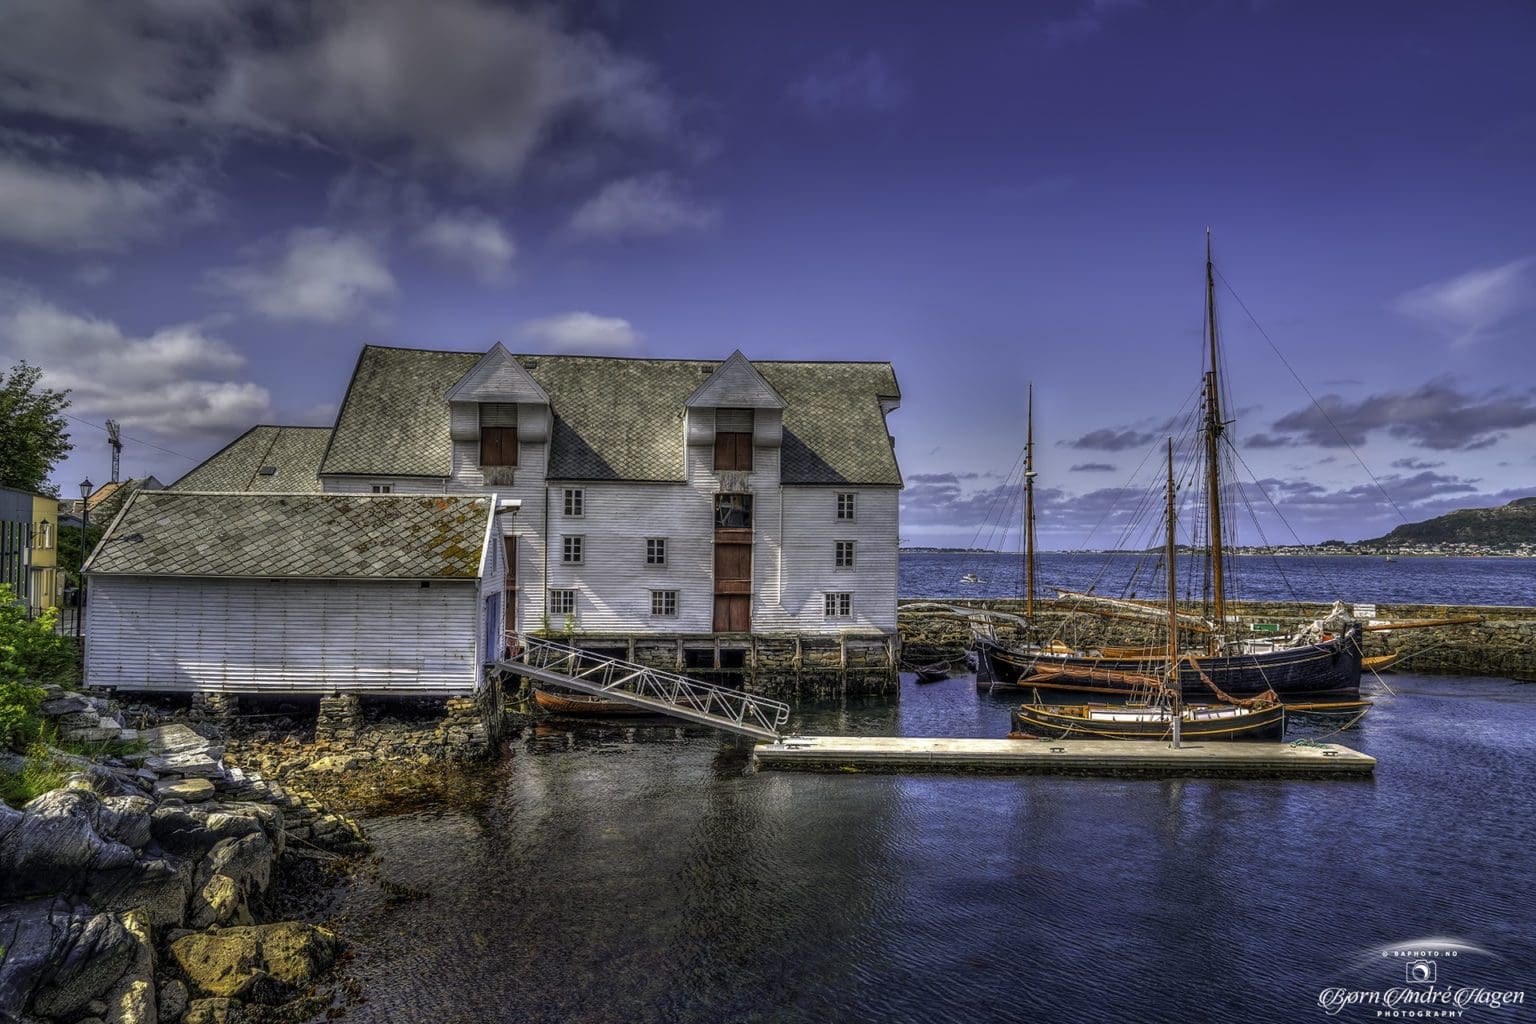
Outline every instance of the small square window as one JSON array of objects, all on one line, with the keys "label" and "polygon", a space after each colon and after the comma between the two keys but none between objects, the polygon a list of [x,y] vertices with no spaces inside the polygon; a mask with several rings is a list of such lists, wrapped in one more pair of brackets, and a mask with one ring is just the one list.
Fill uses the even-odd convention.
[{"label": "small square window", "polygon": [[550,615],[567,615],[574,614],[575,608],[575,591],[571,589],[550,589],[549,594],[549,607]]},{"label": "small square window", "polygon": [[570,517],[582,517],[584,513],[584,493],[582,489],[566,488],[563,493],[563,503],[564,515]]},{"label": "small square window", "polygon": [[392,485],[385,483],[376,483],[371,485],[371,492],[375,494],[388,494],[392,493]]},{"label": "small square window", "polygon": [[850,492],[841,492],[836,495],[836,519],[851,521],[855,519],[855,494]]},{"label": "small square window", "polygon": [[678,613],[678,591],[674,590],[651,591],[651,615],[661,617],[676,617]]},{"label": "small square window", "polygon": [[855,541],[836,541],[835,546],[835,567],[840,568],[854,568],[854,553]]},{"label": "small square window", "polygon": [[564,563],[580,564],[584,562],[584,538],[580,536],[569,536],[563,538],[562,559]]},{"label": "small square window", "polygon": [[666,565],[667,561],[667,540],[663,538],[647,538],[646,543],[646,564],[656,566]]},{"label": "small square window", "polygon": [[852,594],[847,592],[827,592],[825,596],[825,618],[852,618]]}]

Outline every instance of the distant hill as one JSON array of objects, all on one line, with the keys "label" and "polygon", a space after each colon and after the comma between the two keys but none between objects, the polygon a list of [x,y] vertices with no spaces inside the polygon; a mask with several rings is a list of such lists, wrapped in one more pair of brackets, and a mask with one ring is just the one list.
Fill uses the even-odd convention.
[{"label": "distant hill", "polygon": [[1499,507],[1463,509],[1421,522],[1400,526],[1383,536],[1360,544],[1385,547],[1439,544],[1474,544],[1495,547],[1536,544],[1536,497],[1524,497]]}]

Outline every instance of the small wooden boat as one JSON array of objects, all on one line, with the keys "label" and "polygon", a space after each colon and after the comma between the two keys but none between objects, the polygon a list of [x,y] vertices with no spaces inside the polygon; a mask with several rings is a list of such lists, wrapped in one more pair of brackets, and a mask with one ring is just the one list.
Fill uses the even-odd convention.
[{"label": "small wooden boat", "polygon": [[1391,654],[1366,657],[1362,659],[1362,668],[1367,671],[1379,673],[1392,669],[1404,656],[1401,652]]},{"label": "small wooden boat", "polygon": [[916,675],[918,683],[930,683],[942,680],[949,676],[950,666],[949,661],[939,661],[927,665],[917,666],[912,669]]},{"label": "small wooden boat", "polygon": [[975,584],[980,582],[975,573],[966,573],[961,577],[960,582],[964,584]]},{"label": "small wooden boat", "polygon": [[551,713],[566,715],[611,717],[648,715],[654,713],[628,703],[589,695],[558,693],[535,688],[533,696],[539,708]]},{"label": "small wooden boat", "polygon": [[[1140,739],[1163,739],[1172,737],[1173,713],[1167,703],[1146,707],[1096,704],[1074,705],[1023,704],[1012,712],[1010,737],[1021,738]],[[1285,705],[1267,704],[1253,707],[1226,705],[1185,705],[1180,708],[1180,733],[1183,740],[1280,739],[1284,732]]]}]

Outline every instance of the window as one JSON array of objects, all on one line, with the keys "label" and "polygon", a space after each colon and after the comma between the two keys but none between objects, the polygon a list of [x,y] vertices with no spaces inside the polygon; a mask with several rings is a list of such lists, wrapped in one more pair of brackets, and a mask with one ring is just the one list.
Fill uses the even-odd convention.
[{"label": "window", "polygon": [[674,590],[651,591],[651,615],[661,617],[676,617],[678,613],[678,591]]},{"label": "window", "polygon": [[847,592],[827,592],[825,596],[825,618],[852,618],[852,594]]},{"label": "window", "polygon": [[836,541],[835,546],[835,567],[840,568],[854,568],[854,541]]},{"label": "window", "polygon": [[754,414],[752,409],[723,409],[716,410],[716,436],[714,466],[715,471],[750,471],[753,467],[752,441],[754,425]]},{"label": "window", "polygon": [[553,616],[558,615],[570,615],[575,613],[575,591],[571,589],[550,589],[549,594],[549,614]]},{"label": "window", "polygon": [[388,494],[392,493],[392,485],[385,483],[377,483],[371,485],[371,493],[378,494]]},{"label": "window", "polygon": [[836,495],[836,519],[851,521],[855,519],[855,493],[842,492]]},{"label": "window", "polygon": [[41,520],[38,526],[37,538],[37,547],[41,550],[47,550],[52,548],[52,525],[50,521],[46,520]]},{"label": "window", "polygon": [[750,529],[752,525],[752,510],[753,496],[749,494],[717,494],[715,512],[716,516],[715,525],[717,529]]},{"label": "window", "polygon": [[570,517],[582,517],[584,513],[584,493],[582,489],[566,488],[563,493],[563,503],[564,515]]},{"label": "window", "polygon": [[584,562],[584,538],[580,536],[568,536],[563,538],[562,561],[566,563],[580,564]]},{"label": "window", "polygon": [[480,408],[480,466],[513,467],[518,466],[517,405],[509,403],[481,403]]},{"label": "window", "polygon": [[665,538],[647,538],[646,543],[646,556],[645,560],[647,565],[665,565],[667,561],[667,542]]}]

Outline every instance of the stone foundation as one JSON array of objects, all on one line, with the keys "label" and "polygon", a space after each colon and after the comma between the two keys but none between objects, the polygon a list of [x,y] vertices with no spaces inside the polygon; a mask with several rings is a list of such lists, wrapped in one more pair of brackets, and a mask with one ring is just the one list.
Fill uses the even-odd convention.
[{"label": "stone foundation", "polygon": [[240,708],[238,695],[219,692],[196,692],[191,695],[191,709],[195,716],[221,720],[232,719],[238,715]]},{"label": "stone foundation", "polygon": [[493,680],[474,697],[449,697],[441,702],[441,716],[391,715],[381,702],[372,702],[353,694],[339,694],[321,698],[315,726],[315,748],[340,748],[343,758],[353,754],[368,759],[376,758],[417,760],[441,758],[470,759],[490,755],[500,738],[505,711],[501,684]]}]

